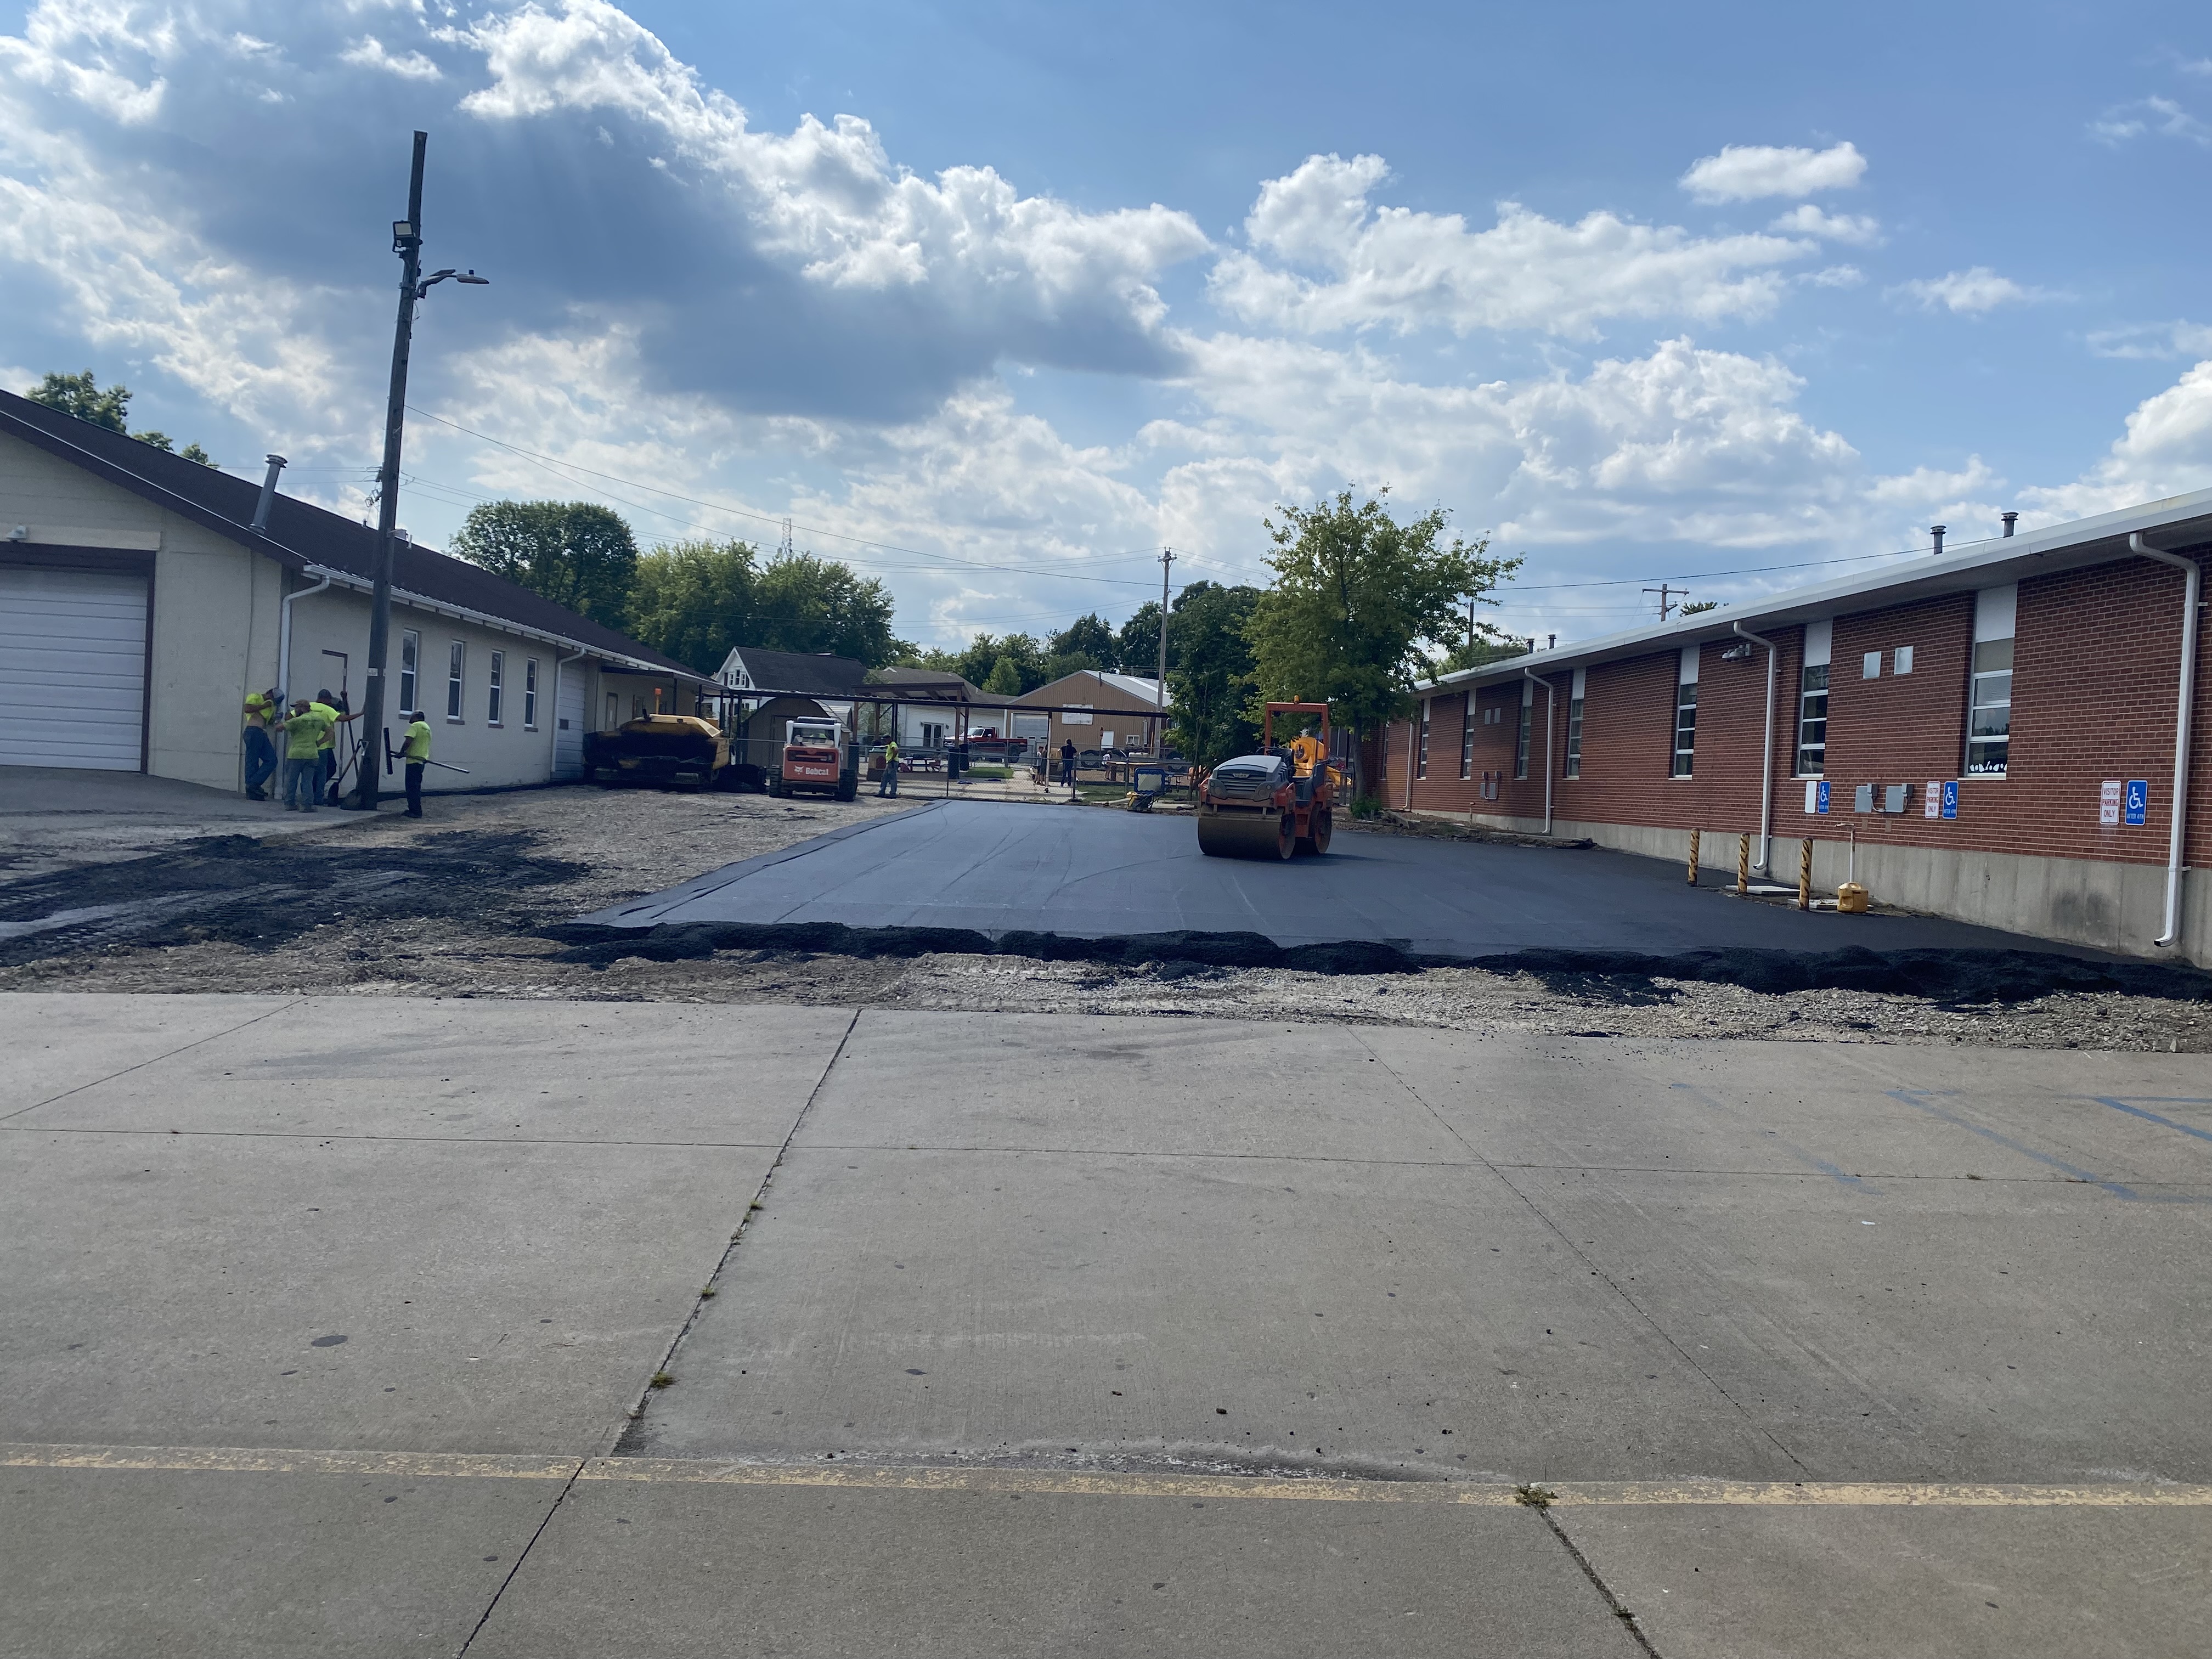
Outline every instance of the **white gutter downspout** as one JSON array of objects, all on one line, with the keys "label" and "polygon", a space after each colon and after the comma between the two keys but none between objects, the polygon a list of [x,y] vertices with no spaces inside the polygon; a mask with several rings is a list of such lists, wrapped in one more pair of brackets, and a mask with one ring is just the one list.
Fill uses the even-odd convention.
[{"label": "white gutter downspout", "polygon": [[554,708],[550,723],[553,734],[552,745],[549,764],[549,781],[558,781],[559,732],[561,718],[560,690],[564,665],[579,660],[589,653],[587,650],[580,648],[567,658],[556,658],[553,689]]},{"label": "white gutter downspout", "polygon": [[1551,682],[1524,666],[1523,674],[1525,678],[1534,681],[1542,685],[1547,696],[1547,743],[1545,755],[1546,781],[1544,835],[1548,837],[1553,834],[1553,748],[1555,721],[1555,692]]},{"label": "white gutter downspout", "polygon": [[1773,641],[1747,630],[1740,622],[1731,624],[1735,635],[1766,648],[1766,664],[1759,851],[1753,867],[1771,875],[1771,845],[1774,724],[1777,671],[1777,650]]},{"label": "white gutter downspout", "polygon": [[2140,532],[2131,532],[2128,542],[2135,554],[2183,570],[2185,579],[2172,781],[2172,800],[2164,910],[2164,932],[2154,943],[2164,948],[2179,944],[2187,805],[2202,572],[2196,561],[2147,545]]},{"label": "white gutter downspout", "polygon": [[296,600],[321,592],[331,586],[331,574],[325,570],[315,586],[285,595],[282,601],[280,613],[279,672],[279,708],[289,708],[293,614],[293,605]]}]

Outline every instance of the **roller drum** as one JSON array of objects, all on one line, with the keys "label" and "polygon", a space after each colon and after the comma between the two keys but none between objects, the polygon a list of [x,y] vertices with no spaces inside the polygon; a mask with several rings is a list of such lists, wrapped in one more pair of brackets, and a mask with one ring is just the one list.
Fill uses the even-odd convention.
[{"label": "roller drum", "polygon": [[1196,821],[1200,853],[1212,856],[1289,859],[1297,847],[1292,814],[1227,814],[1201,811]]}]

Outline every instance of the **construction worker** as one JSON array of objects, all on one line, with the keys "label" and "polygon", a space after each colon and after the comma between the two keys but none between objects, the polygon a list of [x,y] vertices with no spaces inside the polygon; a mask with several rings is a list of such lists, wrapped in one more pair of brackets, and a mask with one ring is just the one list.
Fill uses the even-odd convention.
[{"label": "construction worker", "polygon": [[268,799],[266,785],[279,766],[270,728],[278,712],[277,695],[272,690],[248,694],[244,705],[244,787],[246,799],[259,801]]},{"label": "construction worker", "polygon": [[1310,724],[1289,744],[1289,752],[1295,776],[1310,776],[1326,757],[1326,748],[1318,736],[1315,726]]},{"label": "construction worker", "polygon": [[345,700],[325,687],[318,692],[313,706],[331,723],[322,739],[320,755],[321,771],[317,793],[329,792],[329,805],[338,805],[335,781],[338,768],[336,745],[337,726],[361,717],[347,710]]},{"label": "construction worker", "polygon": [[1071,738],[1063,740],[1060,753],[1063,782],[1073,790],[1076,782],[1078,751]]},{"label": "construction worker", "polygon": [[409,720],[400,752],[405,764],[405,789],[407,804],[405,817],[422,818],[422,781],[430,754],[431,729],[420,709],[409,712],[405,716]]},{"label": "construction worker", "polygon": [[896,798],[898,793],[899,766],[899,750],[895,737],[886,741],[884,751],[884,770],[877,793],[878,798]]},{"label": "construction worker", "polygon": [[295,698],[290,712],[276,725],[286,735],[283,797],[287,811],[315,811],[322,773],[321,743],[331,722],[308,698]]}]

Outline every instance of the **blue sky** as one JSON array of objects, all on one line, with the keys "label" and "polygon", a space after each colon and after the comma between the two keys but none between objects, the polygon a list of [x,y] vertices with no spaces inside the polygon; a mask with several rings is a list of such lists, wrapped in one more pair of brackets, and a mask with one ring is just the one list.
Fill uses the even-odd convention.
[{"label": "blue sky", "polygon": [[806,5],[415,0],[51,0],[0,10],[0,370],[10,386],[87,364],[135,389],[134,415],[252,472],[270,447],[293,457],[295,489],[356,512],[375,458],[408,131],[432,131],[428,254],[491,274],[491,289],[438,290],[423,308],[403,522],[434,543],[481,498],[550,494],[609,500],[652,542],[697,532],[795,539],[884,577],[908,636],[931,642],[1133,609],[1174,545],[1178,578],[1255,579],[1271,505],[1377,483],[1529,561],[1500,618],[1521,632],[1589,635],[1634,621],[1642,580],[1684,577],[1705,599],[1827,576],[1920,545],[1931,521],[1968,540],[2013,507],[2031,526],[2212,484],[2212,20],[2199,5],[1489,7]]}]

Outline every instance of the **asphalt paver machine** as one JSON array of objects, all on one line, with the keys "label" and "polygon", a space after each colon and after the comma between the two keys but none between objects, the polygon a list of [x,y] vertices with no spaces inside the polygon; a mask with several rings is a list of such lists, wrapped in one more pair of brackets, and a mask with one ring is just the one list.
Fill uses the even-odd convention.
[{"label": "asphalt paver machine", "polygon": [[[1199,848],[1205,855],[1291,859],[1298,852],[1327,853],[1333,834],[1334,779],[1328,760],[1329,735],[1328,707],[1325,702],[1283,702],[1264,705],[1261,752],[1227,760],[1213,769],[1200,786],[1196,817]],[[1286,745],[1274,743],[1276,716],[1318,715],[1318,736],[1304,729]]]}]

